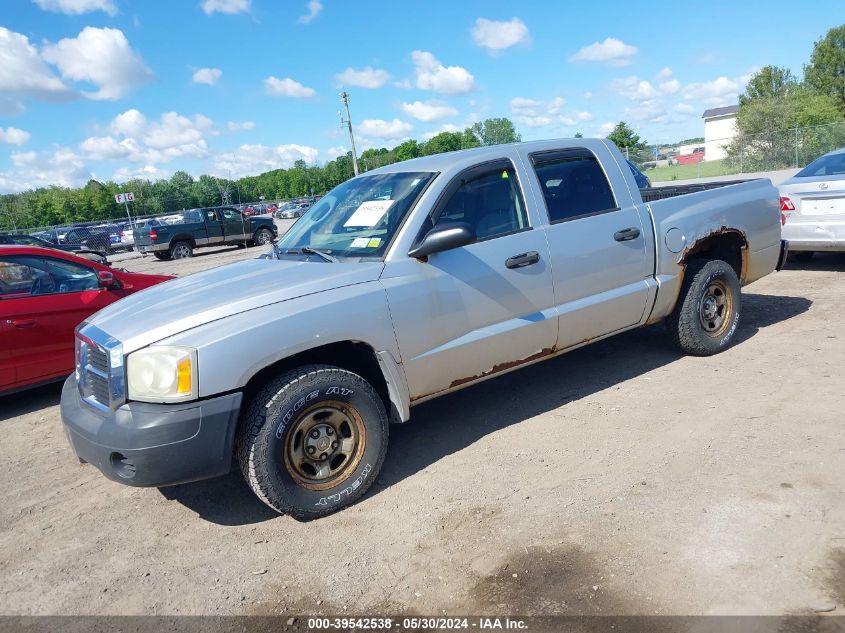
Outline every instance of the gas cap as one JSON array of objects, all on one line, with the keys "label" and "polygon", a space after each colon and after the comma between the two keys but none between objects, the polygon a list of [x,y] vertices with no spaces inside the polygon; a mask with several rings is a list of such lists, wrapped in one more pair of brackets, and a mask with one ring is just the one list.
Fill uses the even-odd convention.
[{"label": "gas cap", "polygon": [[671,253],[678,253],[685,247],[686,239],[680,229],[673,227],[666,232],[664,243]]}]

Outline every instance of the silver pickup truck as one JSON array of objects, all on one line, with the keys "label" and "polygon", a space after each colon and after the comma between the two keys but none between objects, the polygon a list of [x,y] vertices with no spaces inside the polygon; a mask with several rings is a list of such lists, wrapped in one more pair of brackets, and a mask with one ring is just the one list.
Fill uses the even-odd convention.
[{"label": "silver pickup truck", "polygon": [[236,462],[255,494],[276,511],[307,519],[333,512],[361,497],[377,476],[387,450],[389,421],[406,422],[414,405],[623,331],[665,320],[671,338],[685,353],[708,356],[724,349],[734,337],[741,314],[740,288],[780,268],[785,257],[777,192],[768,180],[640,190],[617,147],[605,140],[572,139],[497,146],[420,158],[371,171],[342,184],[323,197],[274,246],[270,257],[240,262],[157,285],[106,308],[77,328],[77,371],[65,383],[60,406],[67,435],[76,455],[114,481],[137,486],[161,486],[221,476]]}]

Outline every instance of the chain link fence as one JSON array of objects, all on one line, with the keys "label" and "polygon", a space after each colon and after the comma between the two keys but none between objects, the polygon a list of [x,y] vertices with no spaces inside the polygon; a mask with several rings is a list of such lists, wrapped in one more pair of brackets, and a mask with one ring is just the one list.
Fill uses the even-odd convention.
[{"label": "chain link fence", "polygon": [[776,128],[773,124],[772,129],[759,134],[718,139],[710,139],[697,143],[692,143],[682,148],[663,146],[644,149],[623,148],[623,153],[643,171],[654,182],[743,174],[803,167],[825,153],[845,146],[845,121],[829,124],[789,129]]}]

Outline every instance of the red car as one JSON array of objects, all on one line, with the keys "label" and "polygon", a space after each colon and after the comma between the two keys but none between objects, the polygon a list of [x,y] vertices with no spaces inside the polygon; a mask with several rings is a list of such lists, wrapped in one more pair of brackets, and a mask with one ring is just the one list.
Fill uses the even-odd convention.
[{"label": "red car", "polygon": [[57,250],[39,247],[2,245],[0,249],[0,395],[65,378],[74,371],[74,328],[91,314],[132,293],[168,280],[171,276],[130,273],[121,271]]}]

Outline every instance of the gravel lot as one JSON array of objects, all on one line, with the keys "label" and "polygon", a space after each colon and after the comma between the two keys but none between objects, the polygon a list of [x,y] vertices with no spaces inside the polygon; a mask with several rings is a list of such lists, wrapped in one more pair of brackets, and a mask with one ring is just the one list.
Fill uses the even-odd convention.
[{"label": "gravel lot", "polygon": [[[669,345],[661,326],[628,333],[415,408],[411,423],[391,428],[391,446],[381,477],[360,504],[325,519],[303,524],[274,514],[251,494],[238,475],[165,489],[133,489],[107,481],[94,468],[75,463],[60,426],[58,385],[0,398],[0,604],[5,614],[38,614],[449,613],[506,614],[770,614],[845,611],[845,459],[843,359],[845,355],[845,255],[830,255],[768,277],[745,289],[743,322],[736,345],[714,358],[681,357]],[[116,263],[130,270],[184,274],[259,254],[259,249],[202,249],[188,262],[160,262],[149,256]]]}]

